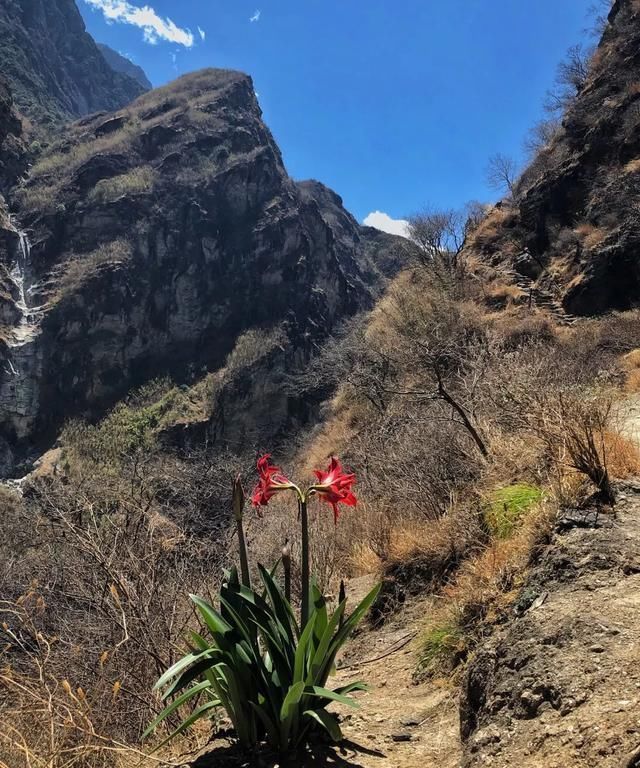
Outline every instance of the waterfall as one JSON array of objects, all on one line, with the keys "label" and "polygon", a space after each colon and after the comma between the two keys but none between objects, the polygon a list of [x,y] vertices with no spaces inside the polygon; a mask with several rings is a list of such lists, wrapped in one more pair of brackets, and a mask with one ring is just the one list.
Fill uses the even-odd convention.
[{"label": "waterfall", "polygon": [[[6,345],[2,351],[2,363],[0,367],[0,418],[3,428],[0,438],[0,478],[15,477],[15,473],[21,471],[21,465],[16,458],[16,446],[30,436],[39,411],[41,382],[43,375],[43,355],[40,341],[41,323],[45,313],[45,306],[34,306],[33,297],[38,291],[32,277],[31,247],[28,236],[12,218],[12,223],[18,235],[14,257],[9,267],[9,274],[14,286],[12,292],[17,316],[13,325],[7,329]],[[20,487],[13,482],[14,489],[19,491]]]},{"label": "waterfall", "polygon": [[27,288],[27,276],[29,271],[31,254],[31,245],[27,233],[17,228],[19,240],[16,258],[9,275],[18,289],[18,298],[15,303],[20,313],[19,323],[13,330],[13,339],[8,345],[14,347],[21,346],[34,338],[37,333],[42,307],[35,307],[31,305],[31,296],[36,286],[32,285]]},{"label": "waterfall", "polygon": [[27,265],[29,261],[31,246],[27,234],[23,231],[19,231],[19,246],[17,258],[10,274],[19,291],[19,297],[16,303],[22,314],[21,323],[27,323],[29,314],[25,289],[25,274]]}]

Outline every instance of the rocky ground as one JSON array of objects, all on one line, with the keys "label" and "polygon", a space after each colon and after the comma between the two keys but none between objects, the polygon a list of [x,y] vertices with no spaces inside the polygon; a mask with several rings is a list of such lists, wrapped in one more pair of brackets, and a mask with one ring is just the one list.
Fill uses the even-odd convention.
[{"label": "rocky ground", "polygon": [[640,638],[637,630],[640,604],[640,482],[629,482],[619,488],[619,501],[614,514],[589,510],[566,514],[560,521],[561,531],[530,576],[520,604],[525,613],[508,624],[479,652],[468,669],[461,707],[461,730],[466,743],[464,766],[585,766],[640,766]]}]

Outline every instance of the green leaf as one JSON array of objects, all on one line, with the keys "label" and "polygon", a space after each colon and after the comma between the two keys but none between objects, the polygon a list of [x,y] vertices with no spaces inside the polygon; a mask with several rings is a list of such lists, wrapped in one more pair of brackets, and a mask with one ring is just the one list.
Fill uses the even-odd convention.
[{"label": "green leaf", "polygon": [[369,689],[368,685],[361,681],[357,681],[334,689],[335,692],[339,694],[344,695],[351,692],[358,691],[368,691]]},{"label": "green leaf", "polygon": [[308,666],[310,662],[309,655],[311,641],[313,636],[314,626],[314,619],[311,618],[303,630],[299,640],[295,655],[294,673],[293,680],[295,682],[303,681],[306,679]]},{"label": "green leaf", "polygon": [[164,700],[168,698],[184,688],[201,675],[206,673],[210,669],[220,662],[220,656],[216,649],[212,649],[212,654],[207,656],[184,671],[163,694],[162,699]]},{"label": "green leaf", "polygon": [[184,669],[190,665],[200,660],[204,657],[209,657],[215,649],[206,649],[208,650],[198,651],[187,654],[168,669],[159,679],[154,686],[156,690],[162,687],[170,680],[176,676]]},{"label": "green leaf", "polygon": [[190,597],[197,607],[205,623],[211,632],[213,637],[218,641],[221,635],[223,637],[232,631],[232,628],[214,608],[202,599],[192,594]]},{"label": "green leaf", "polygon": [[155,718],[142,735],[141,739],[145,739],[150,733],[154,731],[157,726],[179,707],[201,692],[210,688],[210,682],[206,680],[189,689],[184,693],[178,697]]},{"label": "green leaf", "polygon": [[382,586],[378,583],[361,602],[352,613],[344,622],[336,634],[329,646],[321,671],[318,673],[316,681],[324,684],[329,676],[335,660],[336,655],[349,636],[366,613],[375,600]]},{"label": "green leaf", "polygon": [[290,687],[284,700],[281,708],[280,715],[281,720],[286,720],[291,717],[295,708],[299,703],[305,690],[305,686],[303,682],[298,682]]},{"label": "green leaf", "polygon": [[327,732],[334,743],[339,743],[343,738],[342,732],[334,715],[321,708],[320,710],[306,710],[303,714],[319,723]]},{"label": "green leaf", "polygon": [[340,624],[346,605],[346,601],[343,601],[338,607],[334,613],[330,621],[326,624],[324,632],[317,647],[313,656],[307,678],[307,684],[318,683],[324,684],[326,678],[322,674],[325,667],[330,645]]},{"label": "green leaf", "polygon": [[338,702],[354,708],[359,708],[359,702],[340,693],[339,692],[318,686],[307,686],[304,690],[304,694],[315,696],[319,698]]},{"label": "green leaf", "polygon": [[197,709],[186,719],[181,723],[179,727],[175,730],[164,740],[151,751],[156,752],[178,735],[183,732],[194,723],[206,715],[210,710],[219,706],[220,702],[213,700],[202,705]]}]

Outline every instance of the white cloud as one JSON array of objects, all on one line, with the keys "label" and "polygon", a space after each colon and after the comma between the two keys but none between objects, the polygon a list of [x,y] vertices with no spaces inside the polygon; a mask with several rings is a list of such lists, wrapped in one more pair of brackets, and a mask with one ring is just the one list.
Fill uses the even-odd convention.
[{"label": "white cloud", "polygon": [[178,44],[188,48],[194,46],[194,36],[190,30],[178,27],[171,19],[160,17],[152,7],[146,5],[140,8],[135,6],[127,0],[83,0],[94,9],[101,10],[107,22],[113,22],[130,24],[143,30],[145,41],[151,44],[157,44],[161,39]]},{"label": "white cloud", "polygon": [[197,28],[199,34],[202,41],[205,41],[206,35],[205,31],[199,26]]},{"label": "white cloud", "polygon": [[261,17],[261,10],[257,9],[254,13],[249,19],[250,23],[254,23],[259,21]]},{"label": "white cloud", "polygon": [[409,224],[407,220],[391,218],[388,214],[380,211],[375,211],[368,214],[363,221],[364,225],[372,227],[388,233],[409,238]]}]

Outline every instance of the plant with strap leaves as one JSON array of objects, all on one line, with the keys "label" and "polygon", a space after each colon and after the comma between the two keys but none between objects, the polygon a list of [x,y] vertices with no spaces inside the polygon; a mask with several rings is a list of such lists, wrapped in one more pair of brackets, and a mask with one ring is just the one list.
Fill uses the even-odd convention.
[{"label": "plant with strap leaves", "polygon": [[[326,600],[310,573],[307,503],[315,495],[332,505],[337,524],[339,504],[355,506],[356,499],[351,489],[356,476],[344,472],[337,459],[332,459],[327,472],[316,471],[316,483],[303,492],[264,456],[258,462],[259,481],[251,498],[255,506],[265,506],[276,492],[291,491],[296,494],[302,530],[302,588],[300,618],[296,616],[288,593],[290,580],[286,574],[284,592],[275,578],[275,574],[258,565],[260,590],[252,588],[243,525],[244,494],[238,477],[234,483],[233,506],[238,532],[241,578],[235,569],[225,573],[218,610],[197,596],[191,596],[205,628],[204,633],[191,632],[192,650],[169,669],[157,682],[156,688],[164,690],[163,699],[171,702],[150,725],[145,736],[188,703],[195,707],[162,744],[221,707],[226,711],[241,745],[251,750],[264,743],[281,753],[292,752],[323,733],[333,742],[340,742],[342,736],[336,715],[326,710],[329,704],[336,702],[355,707],[358,703],[348,694],[367,689],[360,681],[332,689],[328,682],[338,653],[376,598],[380,587],[374,588],[350,615],[346,615],[346,599],[342,599],[333,613],[329,613]],[[286,569],[289,559],[288,546],[283,561]]]}]

